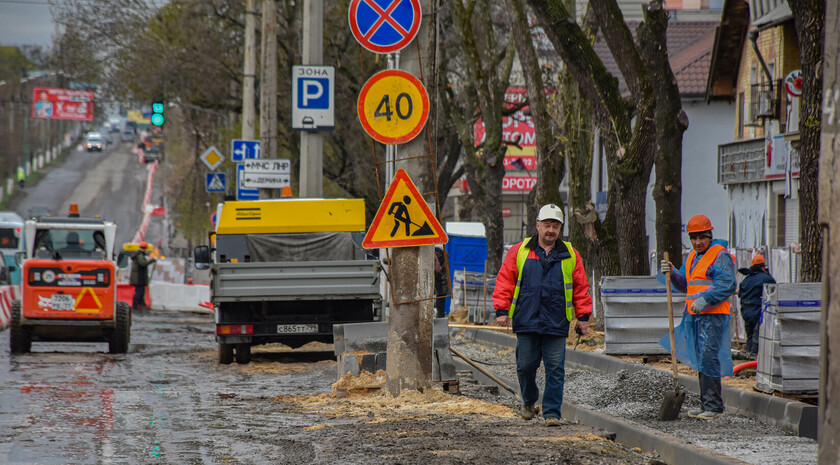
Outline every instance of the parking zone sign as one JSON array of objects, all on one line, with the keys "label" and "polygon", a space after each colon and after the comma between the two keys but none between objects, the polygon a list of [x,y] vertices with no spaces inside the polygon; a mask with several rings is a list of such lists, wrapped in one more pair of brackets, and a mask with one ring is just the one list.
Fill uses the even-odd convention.
[{"label": "parking zone sign", "polygon": [[334,129],[334,92],[335,70],[333,66],[293,66],[292,99],[292,126],[293,130],[312,131],[330,130]]}]

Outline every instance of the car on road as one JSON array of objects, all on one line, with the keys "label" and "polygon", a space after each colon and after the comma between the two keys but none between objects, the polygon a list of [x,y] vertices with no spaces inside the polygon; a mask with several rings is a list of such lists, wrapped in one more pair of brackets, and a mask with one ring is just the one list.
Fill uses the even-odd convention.
[{"label": "car on road", "polygon": [[47,207],[43,206],[32,206],[28,211],[28,218],[33,219],[39,218],[43,216],[49,216],[51,213],[51,209]]},{"label": "car on road", "polygon": [[88,152],[97,151],[102,151],[105,146],[105,142],[100,133],[98,132],[91,132],[87,134],[86,140],[85,147]]}]

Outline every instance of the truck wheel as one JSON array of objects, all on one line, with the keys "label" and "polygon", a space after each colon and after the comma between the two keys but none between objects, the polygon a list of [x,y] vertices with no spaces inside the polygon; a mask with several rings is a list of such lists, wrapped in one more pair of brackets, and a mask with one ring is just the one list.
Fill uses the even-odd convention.
[{"label": "truck wheel", "polygon": [[11,353],[28,353],[31,349],[31,336],[21,324],[22,317],[21,300],[13,300],[11,307],[10,336],[10,349]]},{"label": "truck wheel", "polygon": [[109,340],[109,353],[115,354],[122,353],[127,353],[130,340],[131,310],[127,303],[121,302],[117,302],[116,311],[116,326]]},{"label": "truck wheel", "polygon": [[240,343],[236,345],[236,362],[239,364],[248,364],[251,360],[251,355],[250,344],[246,343]]},{"label": "truck wheel", "polygon": [[218,354],[218,360],[219,364],[229,364],[233,362],[233,356],[234,346],[233,344],[219,343]]}]

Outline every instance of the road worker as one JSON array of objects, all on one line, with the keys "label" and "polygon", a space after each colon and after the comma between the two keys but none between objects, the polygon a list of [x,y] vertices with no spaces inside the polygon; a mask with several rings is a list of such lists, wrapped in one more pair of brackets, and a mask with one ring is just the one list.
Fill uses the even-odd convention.
[{"label": "road worker", "polygon": [[493,298],[497,325],[511,327],[517,336],[516,357],[518,379],[521,390],[520,416],[526,420],[532,419],[538,411],[536,404],[539,396],[536,374],[541,362],[545,364],[545,390],[542,403],[542,409],[546,427],[562,425],[561,414],[565,376],[565,349],[571,321],[577,318],[575,329],[578,334],[586,334],[592,306],[587,277],[580,254],[570,243],[561,240],[564,218],[562,208],[550,203],[540,209],[536,223],[538,234],[514,245],[507,253],[497,277]]},{"label": "road worker", "polygon": [[132,305],[133,310],[140,311],[144,310],[145,300],[145,295],[146,287],[149,281],[148,272],[149,265],[155,262],[155,259],[147,257],[147,251],[149,246],[147,242],[141,241],[137,252],[132,258],[132,266],[130,280],[130,284],[134,286],[135,290]]},{"label": "road worker", "polygon": [[[734,263],[732,256],[725,246],[725,241],[712,239],[712,222],[704,215],[694,215],[689,221],[686,229],[693,247],[683,266],[677,269],[669,261],[661,260],[661,272],[671,272],[671,283],[679,292],[686,292],[686,303],[681,323],[675,331],[677,359],[698,371],[700,388],[701,408],[688,412],[688,417],[706,420],[713,419],[724,415],[722,396],[721,377],[732,376],[731,344],[728,338],[730,319],[729,297],[734,294],[736,287]],[[670,340],[667,334],[659,343],[670,350]]]},{"label": "road worker", "polygon": [[737,270],[746,277],[740,282],[738,294],[740,299],[741,313],[744,319],[747,338],[747,352],[754,355],[758,353],[758,343],[759,325],[761,313],[763,288],[765,284],[776,284],[775,280],[768,272],[765,259],[762,254],[757,254],[753,257],[750,268],[742,268]]}]

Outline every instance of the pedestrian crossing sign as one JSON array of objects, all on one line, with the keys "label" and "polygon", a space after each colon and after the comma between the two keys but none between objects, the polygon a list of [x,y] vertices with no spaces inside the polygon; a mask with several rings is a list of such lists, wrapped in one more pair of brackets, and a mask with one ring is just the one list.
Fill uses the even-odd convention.
[{"label": "pedestrian crossing sign", "polygon": [[363,247],[367,249],[375,248],[404,247],[443,244],[449,240],[440,224],[408,175],[403,169],[399,168],[386,193],[363,242]]},{"label": "pedestrian crossing sign", "polygon": [[206,192],[211,193],[226,193],[226,177],[224,173],[218,173],[212,172],[210,173],[206,173]]}]

